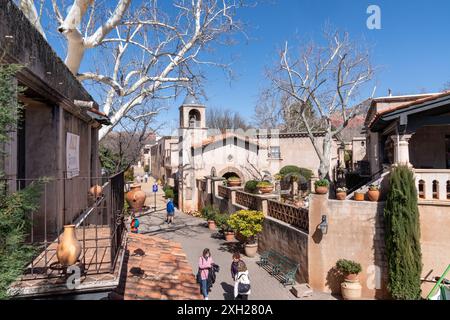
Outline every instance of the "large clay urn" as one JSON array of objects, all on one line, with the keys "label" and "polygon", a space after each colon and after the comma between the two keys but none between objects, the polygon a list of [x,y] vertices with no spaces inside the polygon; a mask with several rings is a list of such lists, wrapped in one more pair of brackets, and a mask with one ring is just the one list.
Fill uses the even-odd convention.
[{"label": "large clay urn", "polygon": [[258,246],[258,244],[257,243],[253,243],[251,244],[245,244],[244,250],[246,255],[246,256],[251,258],[255,257],[257,252]]},{"label": "large clay urn", "polygon": [[89,195],[94,198],[97,199],[101,196],[102,192],[102,187],[98,185],[94,185],[96,186],[92,186],[89,191]]},{"label": "large clay urn", "polygon": [[60,238],[60,241],[57,247],[56,253],[58,261],[61,265],[65,266],[69,266],[74,265],[77,261],[81,253],[81,245],[78,241],[76,237],[75,229],[75,225],[64,225],[64,231]]},{"label": "large clay urn", "polygon": [[131,189],[126,195],[126,199],[130,207],[135,210],[142,209],[142,206],[143,208],[145,202],[146,196],[145,192],[141,190],[141,185],[139,184],[135,184],[131,185]]},{"label": "large clay urn", "polygon": [[344,299],[347,300],[356,300],[361,299],[362,291],[362,287],[356,274],[352,275],[347,275],[345,278],[344,282],[341,283],[341,293]]}]

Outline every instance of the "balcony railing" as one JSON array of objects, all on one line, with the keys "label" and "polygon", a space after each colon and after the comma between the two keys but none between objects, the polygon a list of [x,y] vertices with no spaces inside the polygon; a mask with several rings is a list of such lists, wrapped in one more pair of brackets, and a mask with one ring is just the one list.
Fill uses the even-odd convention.
[{"label": "balcony railing", "polygon": [[[38,249],[38,253],[27,267],[19,282],[29,282],[29,287],[39,286],[39,279],[56,279],[65,277],[65,268],[59,265],[56,255],[56,251],[64,225],[71,224],[75,225],[76,235],[82,249],[77,265],[81,267],[82,275],[95,282],[99,280],[92,275],[109,274],[114,273],[123,244],[125,228],[124,221],[124,176],[122,172],[110,177],[78,177],[59,179],[51,179],[43,184],[39,209],[30,213],[30,227],[27,242]],[[8,187],[16,185],[16,189],[20,189],[37,180],[27,179],[7,180]],[[102,194],[95,198],[88,195],[89,188],[94,184],[102,185]]]},{"label": "balcony railing", "polygon": [[414,169],[417,190],[419,199],[427,200],[431,200],[450,201],[450,170],[446,169]]},{"label": "balcony railing", "polygon": [[218,188],[218,195],[223,198],[226,199],[230,198],[228,196],[228,189],[226,187],[222,186],[219,185]]}]

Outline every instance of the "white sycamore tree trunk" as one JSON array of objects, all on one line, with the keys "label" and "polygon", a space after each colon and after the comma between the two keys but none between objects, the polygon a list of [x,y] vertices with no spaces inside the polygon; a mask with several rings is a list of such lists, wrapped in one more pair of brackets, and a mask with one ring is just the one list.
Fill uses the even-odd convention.
[{"label": "white sycamore tree trunk", "polygon": [[[110,117],[112,124],[108,126],[103,126],[99,134],[99,140],[103,139],[110,131],[123,121],[136,121],[145,117],[152,119],[164,108],[154,102],[175,97],[186,87],[193,91],[193,86],[198,86],[202,77],[200,68],[203,64],[227,68],[229,65],[209,60],[215,55],[201,55],[212,48],[212,43],[222,43],[228,39],[224,36],[240,29],[239,23],[233,20],[236,9],[244,6],[244,0],[184,0],[174,1],[171,8],[166,11],[159,6],[157,0],[145,0],[128,13],[131,0],[118,0],[114,10],[107,19],[99,11],[94,0],[75,0],[64,18],[56,0],[51,0],[54,14],[58,23],[58,30],[64,37],[67,43],[67,54],[65,62],[70,70],[81,81],[89,82],[103,89],[103,98],[99,103],[103,112]],[[98,62],[90,64],[92,69],[85,72],[79,71],[86,49],[97,49]],[[93,29],[97,20],[106,21]]]},{"label": "white sycamore tree trunk", "polygon": [[[276,89],[287,97],[287,107],[297,108],[298,120],[303,123],[314,148],[320,161],[318,173],[320,178],[329,178],[330,172],[333,140],[346,128],[350,120],[357,116],[365,100],[361,105],[358,100],[358,93],[362,86],[372,79],[373,73],[368,53],[359,49],[356,45],[350,42],[347,34],[326,33],[327,46],[323,46],[312,43],[302,48],[300,56],[291,59],[287,42],[280,55],[280,63],[277,69],[269,75]],[[333,126],[332,118],[339,120],[337,125]],[[311,110],[315,113],[312,117],[307,115]]]}]

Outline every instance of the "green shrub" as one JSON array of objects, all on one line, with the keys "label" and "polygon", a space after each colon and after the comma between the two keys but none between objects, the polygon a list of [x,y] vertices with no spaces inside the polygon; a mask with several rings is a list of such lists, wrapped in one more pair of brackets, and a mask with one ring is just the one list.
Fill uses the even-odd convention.
[{"label": "green shrub", "polygon": [[270,187],[274,185],[271,182],[267,181],[261,181],[257,183],[257,188],[259,188]]},{"label": "green shrub", "polygon": [[362,268],[360,264],[351,260],[341,259],[337,261],[336,266],[336,267],[341,273],[346,274],[359,274],[362,270]]},{"label": "green shrub", "polygon": [[257,189],[257,187],[258,181],[254,180],[250,180],[246,182],[244,189],[246,192],[255,193]]},{"label": "green shrub", "polygon": [[256,237],[263,229],[264,215],[261,211],[245,210],[240,210],[231,215],[228,221],[229,226],[236,232],[237,232],[245,238],[247,243],[253,243],[256,241]]},{"label": "green shrub", "polygon": [[220,214],[220,211],[216,208],[211,205],[208,205],[202,209],[202,217],[208,221],[212,220],[216,221],[215,220],[216,215]]},{"label": "green shrub", "polygon": [[302,176],[308,181],[310,180],[313,174],[313,171],[309,169],[296,166],[292,165],[289,165],[282,168],[279,173],[281,176],[285,176],[289,174],[291,174],[295,176],[298,175]]},{"label": "green shrub", "polygon": [[328,187],[330,183],[327,179],[320,179],[316,181],[315,182],[315,187]]},{"label": "green shrub", "polygon": [[233,231],[228,223],[228,222],[230,215],[225,213],[219,213],[214,216],[214,220],[216,224],[217,227],[223,232],[224,232]]},{"label": "green shrub", "polygon": [[144,172],[148,173],[150,170],[150,169],[149,165],[144,165]]},{"label": "green shrub", "polygon": [[133,167],[129,167],[124,173],[124,178],[126,182],[130,182],[134,181],[134,169]]},{"label": "green shrub", "polygon": [[422,258],[420,242],[420,228],[419,213],[417,203],[417,192],[413,172],[406,166],[400,166],[393,169],[390,179],[390,187],[384,212],[385,222],[385,242],[388,266],[388,289],[394,299],[409,300],[421,298],[421,286]]},{"label": "green shrub", "polygon": [[165,196],[168,200],[168,198],[173,199],[174,197],[174,190],[170,188],[168,188],[163,192],[165,192]]}]

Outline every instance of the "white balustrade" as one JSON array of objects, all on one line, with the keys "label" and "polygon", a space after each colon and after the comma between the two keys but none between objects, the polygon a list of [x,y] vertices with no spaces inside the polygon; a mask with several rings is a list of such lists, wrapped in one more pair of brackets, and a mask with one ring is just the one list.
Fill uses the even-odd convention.
[{"label": "white balustrade", "polygon": [[416,186],[418,191],[419,198],[427,200],[439,200],[443,201],[448,200],[450,201],[450,170],[446,169],[414,169]]}]

